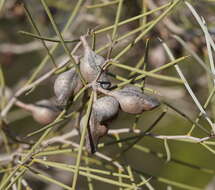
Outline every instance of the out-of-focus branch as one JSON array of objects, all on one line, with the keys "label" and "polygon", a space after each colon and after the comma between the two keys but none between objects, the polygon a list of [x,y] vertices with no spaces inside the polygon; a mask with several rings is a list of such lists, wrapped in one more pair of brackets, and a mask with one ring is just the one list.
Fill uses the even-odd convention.
[{"label": "out-of-focus branch", "polygon": [[[157,135],[150,133],[144,135],[149,136],[160,139],[166,139],[181,140],[185,139],[194,141],[194,142],[198,143],[206,141],[212,138],[215,138],[211,136],[201,138],[185,135]],[[112,134],[117,134],[130,133],[139,134],[143,132],[139,129],[126,128],[122,128],[120,129],[116,129],[110,130],[109,129],[108,134],[114,135]]]},{"label": "out-of-focus branch", "polygon": [[[8,53],[19,54],[28,53],[33,51],[40,50],[44,49],[44,46],[40,43],[42,42],[37,41],[33,41],[28,43],[22,44],[18,44],[8,43],[0,44],[0,52],[3,53]],[[50,47],[54,44],[50,42],[46,42],[46,44],[49,48]]]},{"label": "out-of-focus branch", "polygon": [[148,134],[148,136],[149,136],[160,139],[171,139],[175,140],[180,139],[178,140],[182,139],[195,141],[197,143],[203,142],[212,138],[215,138],[213,137],[209,137],[211,136],[207,137],[199,138],[191,136],[185,135],[176,135],[170,136],[160,135]]},{"label": "out-of-focus branch", "polygon": [[[69,63],[69,61],[64,59],[63,58],[63,62],[60,62],[57,67],[52,69],[48,72],[46,73],[42,76],[30,84],[22,87],[18,90],[17,91],[14,95],[10,100],[4,109],[1,111],[0,116],[0,117],[4,118],[7,114],[16,101],[17,97],[18,97],[24,93],[30,90],[41,83],[46,80],[50,77],[59,69],[63,67],[67,64]],[[74,48],[71,53],[72,54],[74,54],[77,49],[79,48],[81,43],[78,43]],[[76,60],[76,57],[75,58]]]},{"label": "out-of-focus branch", "polygon": [[[79,148],[79,144],[76,143],[72,141],[66,139],[68,139],[72,137],[77,136],[78,134],[77,130],[72,130],[72,131],[66,134],[59,136],[54,137],[43,142],[42,145],[45,146],[50,145],[56,143],[60,143],[67,144],[71,145],[76,148]],[[99,152],[96,152],[94,155],[102,159],[112,163],[114,165],[118,168],[118,169],[123,170],[123,166],[120,164],[118,163],[120,162],[115,161],[110,157],[106,155]]]},{"label": "out-of-focus branch", "polygon": [[57,68],[53,68],[52,70],[48,72],[38,79],[32,83],[19,89],[15,94],[14,97],[12,97],[6,106],[1,112],[1,115],[0,115],[3,119],[6,116],[10,109],[16,101],[16,98],[29,90],[30,90],[36,86],[50,77],[59,69],[66,65],[69,62],[67,61],[65,62],[64,62],[60,64],[59,64]]},{"label": "out-of-focus branch", "polygon": [[[181,28],[176,25],[170,18],[164,18],[162,21],[168,29],[176,34],[180,35],[185,33],[185,31]],[[149,8],[149,9],[153,10],[151,9],[156,9],[157,7],[157,6],[154,2],[153,0],[148,0],[147,3],[147,4]],[[155,13],[156,15],[160,13],[158,12]]]}]

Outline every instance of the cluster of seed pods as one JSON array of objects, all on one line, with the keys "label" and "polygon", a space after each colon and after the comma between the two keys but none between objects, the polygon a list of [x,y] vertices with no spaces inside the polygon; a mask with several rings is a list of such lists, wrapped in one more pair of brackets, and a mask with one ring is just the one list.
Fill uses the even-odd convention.
[{"label": "cluster of seed pods", "polygon": [[[86,82],[90,83],[94,81],[99,74],[100,73],[101,73],[98,79],[98,82],[100,82],[100,86],[105,89],[109,88],[110,84],[109,80],[106,73],[105,72],[101,72],[102,67],[105,63],[105,59],[101,56],[95,53],[89,46],[85,38],[82,35],[81,39],[84,49],[84,55],[82,59],[81,60],[80,67],[80,71],[83,78]],[[56,79],[54,85],[54,91],[56,96],[57,104],[60,108],[64,108],[67,104],[68,105],[69,101],[75,93],[79,91],[83,86],[81,79],[80,79],[78,74],[75,69],[76,68],[73,68],[69,70],[60,74]]]},{"label": "cluster of seed pods", "polygon": [[[80,38],[84,48],[84,54],[81,60],[80,65],[80,70],[81,74],[86,82],[89,83],[95,82],[101,88],[106,90],[106,96],[101,97],[94,101],[89,121],[88,133],[86,137],[86,148],[88,152],[92,153],[96,152],[98,142],[100,138],[107,134],[108,128],[109,123],[116,117],[120,109],[124,112],[132,114],[140,114],[145,111],[151,110],[155,108],[160,105],[159,101],[155,98],[145,95],[140,88],[130,85],[118,90],[111,91],[107,90],[110,86],[110,82],[105,71],[101,70],[105,63],[105,59],[101,56],[97,54],[91,49],[86,40],[84,36]],[[74,68],[61,74],[55,79],[54,89],[56,97],[57,105],[62,108],[66,106],[69,102],[73,95],[80,90],[83,86],[82,82],[79,77],[79,76]],[[80,128],[84,127],[83,126],[83,122],[86,116],[83,116],[80,123]]]},{"label": "cluster of seed pods", "polygon": [[[121,89],[112,91],[108,90],[111,84],[107,76],[107,72],[102,70],[105,63],[105,59],[101,56],[95,53],[89,46],[84,36],[80,38],[84,48],[84,54],[81,60],[80,65],[80,71],[83,78],[86,82],[97,86],[96,91],[99,91],[99,89],[105,89],[105,96],[102,96],[95,100],[93,103],[92,109],[89,121],[88,133],[86,137],[86,147],[88,152],[92,153],[96,152],[98,142],[100,138],[107,134],[108,128],[109,123],[116,117],[120,109],[124,112],[132,114],[140,114],[146,111],[151,110],[155,108],[161,104],[156,98],[144,94],[141,89],[133,85],[128,85]],[[75,69],[76,68],[72,68],[67,71],[60,74],[56,79],[54,85],[54,90],[56,98],[57,105],[53,105],[49,100],[43,100],[39,101],[34,104],[25,104],[17,100],[16,105],[30,112],[35,120],[39,123],[45,125],[50,123],[54,121],[59,113],[60,109],[65,108],[69,103],[74,94],[76,94],[83,86],[80,76]],[[81,128],[84,118],[83,116],[80,123]],[[8,92],[4,92],[6,93],[11,94]]]},{"label": "cluster of seed pods", "polygon": [[[15,104],[25,110],[31,113],[34,120],[43,125],[49,124],[55,120],[59,113],[61,108],[65,108],[68,104],[73,95],[79,91],[83,86],[82,82],[78,74],[75,69],[76,68],[71,68],[71,69],[59,75],[56,79],[54,85],[54,91],[56,98],[57,105],[54,105],[51,101],[47,100],[41,100],[33,104],[27,104],[20,101],[16,100]],[[83,44],[84,50],[84,55],[81,61],[80,68],[84,80],[89,83],[96,79],[96,78],[101,71],[101,69],[106,60],[103,57],[98,55],[92,51],[87,42],[85,37],[80,37]],[[102,72],[97,82],[102,81],[100,86],[103,88],[108,88],[110,83],[105,72]],[[0,97],[5,97],[6,102],[11,98],[13,94],[9,88],[0,89]]]},{"label": "cluster of seed pods", "polygon": [[[83,86],[82,82],[78,74],[75,69],[76,68],[71,68],[71,69],[59,75],[56,79],[54,85],[54,92],[56,97],[56,101],[57,105],[54,105],[51,101],[47,100],[41,100],[33,104],[27,104],[17,100],[15,104],[25,110],[31,113],[35,121],[43,125],[49,124],[55,120],[59,113],[60,109],[64,108],[68,105],[70,100],[74,94],[78,92]],[[101,66],[105,63],[105,59],[101,56],[94,53],[89,46],[85,38],[86,37],[80,37],[84,47],[84,55],[81,61],[80,68],[84,80],[89,83],[93,81],[101,71]],[[103,88],[107,88],[110,83],[105,73],[102,73],[98,80],[99,81],[103,81],[100,86]],[[7,88],[3,89],[0,89],[0,97],[6,97],[7,100],[12,96],[12,92]]]}]

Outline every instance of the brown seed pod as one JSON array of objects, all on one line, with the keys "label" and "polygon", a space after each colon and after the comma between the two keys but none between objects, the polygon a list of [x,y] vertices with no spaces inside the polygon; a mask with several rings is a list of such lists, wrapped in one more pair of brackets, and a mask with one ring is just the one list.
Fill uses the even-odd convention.
[{"label": "brown seed pod", "polygon": [[49,124],[55,120],[59,113],[59,109],[58,109],[48,100],[41,100],[33,104],[25,104],[19,101],[16,102],[16,105],[26,110],[27,111],[31,112],[32,116],[33,116],[34,120],[43,125]]},{"label": "brown seed pod", "polygon": [[88,133],[86,137],[86,148],[88,152],[93,154],[94,153],[97,151],[97,145],[99,142],[100,138],[106,135],[108,131],[108,128],[104,125],[103,125],[96,121],[92,119],[90,119],[90,125],[89,125],[90,127],[88,131]]},{"label": "brown seed pod", "polygon": [[[82,36],[81,39],[84,49],[84,56],[82,60],[81,58],[80,68],[81,74],[82,72],[83,77],[87,82],[91,82],[95,80],[98,75],[101,71],[101,69],[105,62],[105,59],[101,56],[95,53],[89,46],[84,36]],[[103,71],[98,79],[98,82],[100,82],[102,88],[106,89],[110,87],[110,82],[105,71],[104,72]]]},{"label": "brown seed pod", "polygon": [[73,94],[77,92],[81,89],[83,85],[76,71],[75,72],[75,68],[73,68],[59,75],[56,79],[54,85],[54,91],[57,98],[57,105],[60,107],[65,107],[68,103],[69,100]]},{"label": "brown seed pod", "polygon": [[[107,125],[107,121],[109,121],[114,118],[117,114],[119,109],[119,104],[117,100],[113,97],[107,96],[103,96],[105,97],[100,98],[94,102],[89,122],[89,129],[88,134],[86,137],[86,148],[88,152],[92,153],[96,152],[97,146],[98,143],[100,138],[107,134],[108,130]],[[81,122],[81,128],[83,125],[83,119]]]},{"label": "brown seed pod", "polygon": [[114,97],[118,100],[122,111],[133,114],[139,114],[145,111],[151,110],[159,106],[160,104],[160,102],[155,98],[151,96],[143,94],[142,90],[139,88],[135,86],[130,86],[127,86],[122,89],[111,92],[109,94]]},{"label": "brown seed pod", "polygon": [[[104,125],[100,124],[96,119],[95,121],[94,114],[92,113],[89,121],[89,125],[88,132],[86,136],[86,141],[85,146],[86,144],[86,149],[88,152],[93,154],[94,153],[97,151],[97,145],[99,141],[100,138],[107,134],[108,130],[108,128]],[[84,122],[86,117],[86,115],[82,117],[80,124],[81,131],[82,131]]]}]

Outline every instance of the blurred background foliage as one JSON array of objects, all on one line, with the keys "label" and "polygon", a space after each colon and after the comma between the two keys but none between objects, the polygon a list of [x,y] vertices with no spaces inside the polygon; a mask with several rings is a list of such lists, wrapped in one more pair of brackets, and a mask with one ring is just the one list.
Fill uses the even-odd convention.
[{"label": "blurred background foliage", "polygon": [[[150,181],[151,186],[143,185],[140,189],[154,189],[158,190],[202,189],[213,190],[215,186],[206,187],[212,181],[215,171],[214,160],[215,156],[214,143],[211,143],[210,150],[198,143],[193,143],[182,140],[167,140],[171,155],[170,160],[166,161],[166,150],[163,139],[158,139],[148,135],[143,138],[134,146],[126,152],[121,154],[117,161],[124,166],[128,166],[132,168],[135,184],[141,181],[140,174]],[[204,34],[195,18],[182,0],[174,8],[165,18],[160,20],[146,35],[119,59],[120,64],[135,67],[147,50],[148,54],[145,64],[147,71],[160,67],[170,62],[168,57],[159,39],[160,38],[167,44],[176,58],[190,55],[185,60],[179,63],[181,69],[200,103],[204,105],[213,87],[213,83],[210,76],[191,54],[190,50],[200,57],[206,67],[210,69],[209,56]],[[23,5],[25,3],[43,37],[58,38],[40,1],[34,0],[23,1],[15,0],[6,0],[0,12],[0,62],[5,78],[5,84],[15,92],[22,87],[31,76],[41,61],[47,53],[40,40],[24,35],[20,31],[35,33],[26,15]],[[85,35],[89,29],[95,31],[95,49],[99,51],[100,55],[107,57],[108,49],[100,50],[104,45],[111,42],[112,30],[96,33],[101,29],[114,24],[120,0],[88,0],[82,2],[69,29],[63,35],[65,40],[78,39],[81,35]],[[152,89],[160,99],[167,102],[194,120],[198,117],[199,110],[183,84],[146,77],[145,82],[145,87]],[[116,39],[142,26],[140,30],[113,45],[111,59],[116,56],[142,32],[147,28],[147,24],[154,21],[163,13],[164,9],[123,25],[117,28]],[[160,135],[186,135],[193,125],[172,109],[168,109],[166,114],[153,129],[153,134]],[[21,138],[42,127],[34,121],[28,112],[14,106],[7,115],[8,127],[16,136]],[[122,6],[119,20],[120,22],[157,8],[170,2],[169,0],[124,0]],[[59,29],[62,30],[73,12],[79,1],[75,0],[45,0]],[[54,100],[53,83],[56,76],[52,77],[41,83],[27,95],[21,95],[18,99],[29,104],[38,100],[50,98]],[[204,16],[209,32],[214,40],[215,4],[212,0],[195,0],[190,2],[200,16]],[[26,180],[27,185],[20,185],[18,189],[36,189],[53,190],[64,189],[61,185],[57,185],[28,171],[22,178]],[[117,138],[113,135],[109,135],[101,139],[101,143],[108,143],[103,147],[99,148],[99,151],[113,158],[135,140],[126,141],[121,144],[113,143]],[[51,177],[69,186],[72,184],[72,172],[55,169],[36,163],[34,167]],[[137,129],[143,131],[150,127],[162,111],[164,105],[154,110],[143,113],[137,121]],[[77,183],[77,189],[126,189],[126,188],[115,186],[92,179],[93,188],[89,184],[86,177],[79,177]],[[132,128],[135,122],[135,116],[120,112],[117,119],[110,125],[109,129]],[[116,169],[105,167],[112,164],[94,155],[88,155],[90,162],[89,167],[118,172]],[[75,165],[76,152],[71,154],[58,154],[46,157],[47,160]],[[58,126],[51,137],[68,133],[74,128],[75,118],[70,121]],[[53,55],[57,63],[66,59],[66,54],[60,45]],[[109,71],[127,79],[130,71],[112,66]],[[213,122],[215,117],[214,97],[205,111]],[[160,72],[158,74],[178,77],[174,66]],[[38,78],[53,68],[53,64],[49,60],[40,72]],[[8,138],[11,153],[22,146]],[[206,136],[197,126],[191,136],[201,138]],[[211,127],[202,116],[199,123],[210,131]],[[5,157],[6,151],[2,136],[1,141],[1,157]],[[185,41],[185,48],[173,37],[174,33]],[[122,139],[132,136],[132,132],[120,135]],[[1,168],[3,169],[12,167],[2,161]],[[78,48],[76,55],[83,56],[82,48]],[[77,43],[67,43],[71,51]],[[10,173],[1,171],[2,180]],[[28,140],[37,139],[42,135],[38,134]],[[47,45],[50,49],[54,43],[47,41]],[[73,141],[78,143],[80,138],[74,137]],[[119,83],[119,80],[112,78],[113,83]],[[149,40],[149,46],[146,50],[146,40]],[[127,178],[125,182],[133,184]],[[81,165],[87,165],[84,160]],[[214,142],[213,137],[209,142]],[[12,165],[17,163],[10,161]]]}]

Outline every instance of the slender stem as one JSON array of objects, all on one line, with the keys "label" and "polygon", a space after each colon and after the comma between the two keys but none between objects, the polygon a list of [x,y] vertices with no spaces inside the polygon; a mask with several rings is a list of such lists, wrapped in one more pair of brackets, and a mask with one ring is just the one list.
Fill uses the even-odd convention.
[{"label": "slender stem", "polygon": [[[117,75],[111,74],[113,73],[107,73],[111,76],[117,79],[117,80],[124,81],[118,84],[117,83],[117,87],[120,87],[130,83],[133,82],[137,81],[147,76],[144,74],[142,74],[134,78],[128,79],[125,78]],[[182,57],[170,62],[171,63],[168,63],[158,68],[154,69],[152,71],[148,71],[151,73],[155,73],[168,68],[178,63],[187,58],[186,56],[184,57]],[[156,94],[156,92],[148,88],[144,88],[144,90],[147,90],[151,92]],[[140,87],[142,86],[137,84],[135,84]],[[135,74],[135,71],[134,72]]]},{"label": "slender stem", "polygon": [[73,179],[72,185],[72,189],[75,190],[76,188],[77,181],[78,177],[79,169],[81,159],[82,151],[84,143],[84,140],[87,132],[87,128],[90,116],[92,106],[93,102],[94,93],[92,92],[89,102],[86,114],[86,116],[83,126],[82,134],[81,135],[81,139],[79,144],[79,148],[77,157],[75,169]]},{"label": "slender stem", "polygon": [[120,152],[117,156],[117,157],[121,155],[129,150],[143,138],[146,134],[152,130],[165,115],[166,114],[166,110],[165,112],[161,113],[157,119],[156,117],[156,119],[153,123],[146,131],[142,132],[142,136],[141,134],[137,139],[136,137],[135,141],[130,144]]},{"label": "slender stem", "polygon": [[[206,109],[214,96],[215,92],[215,86],[210,93],[203,107],[205,109]],[[195,128],[196,126],[197,125],[193,124],[187,135],[191,135],[191,134]],[[198,115],[198,116],[195,121],[197,124],[199,122],[200,118],[201,117],[203,113],[201,111]]]},{"label": "slender stem", "polygon": [[[133,35],[138,32],[141,31],[149,26],[152,22],[153,21],[149,22],[145,25],[143,26],[141,26],[123,35],[116,39],[115,40],[114,42],[117,43],[127,38],[132,35]],[[102,52],[104,50],[109,47],[113,45],[113,42],[109,43],[108,43],[100,48],[96,50],[96,53]]]},{"label": "slender stem", "polygon": [[16,98],[26,92],[30,90],[42,82],[46,80],[50,77],[59,69],[60,69],[67,64],[67,61],[62,63],[56,68],[53,68],[52,70],[48,72],[38,79],[32,83],[28,85],[26,85],[19,89],[15,94],[13,98],[11,98],[7,105],[1,112],[1,117],[5,117],[9,111],[10,109],[16,101]]},{"label": "slender stem", "polygon": [[143,74],[146,76],[152,77],[153,78],[157,78],[157,79],[169,81],[178,83],[183,84],[183,81],[180,79],[174,77],[164,76],[159,74],[155,74],[151,72],[149,72],[142,70],[134,68],[130,66],[119,64],[120,63],[111,62],[111,64],[120,68],[126,69],[127,70],[134,71],[138,73]]},{"label": "slender stem", "polygon": [[[118,23],[117,26],[121,26],[130,22],[132,22],[138,19],[151,14],[155,12],[163,9],[171,5],[171,3],[168,3],[160,7],[155,9],[142,14],[136,16],[123,21]],[[108,31],[114,28],[115,25],[111,25],[113,26],[109,26],[105,28],[95,31],[95,34],[97,34]]]},{"label": "slender stem", "polygon": [[[95,180],[102,181],[104,183],[110,184],[123,187],[131,189],[132,187],[133,186],[127,183],[118,183],[118,181],[101,176],[96,175],[91,173],[87,173],[86,171],[79,171],[80,175],[85,176],[85,177],[88,176],[93,179]],[[49,161],[45,161],[41,159],[36,159],[35,162],[39,163],[52,167],[65,170],[65,171],[69,171],[74,173],[75,171],[75,169],[74,169],[68,166],[70,166],[70,165],[59,163]]]},{"label": "slender stem", "polygon": [[[151,39],[147,39],[146,42],[144,55],[143,55],[136,65],[135,68],[139,69],[143,66],[147,64],[144,63],[146,63],[148,56],[149,44],[149,40]],[[133,76],[135,73],[133,70],[131,73],[130,71],[129,77],[133,77]]]},{"label": "slender stem", "polygon": [[[19,171],[21,172],[25,171],[26,168],[23,168],[22,165],[26,163],[30,158],[31,160],[31,158],[39,147],[42,142],[50,133],[53,129],[54,128],[51,128],[47,129],[39,139],[34,145],[28,153],[23,157],[22,162],[22,163],[17,166],[13,171],[4,181],[5,182],[1,184],[0,189],[5,189],[6,185],[9,183],[12,178],[17,172],[17,171],[21,170]],[[56,119],[55,121],[59,120],[65,113],[65,110],[63,110]],[[8,188],[13,184],[10,184],[6,187]]]},{"label": "slender stem", "polygon": [[[4,107],[5,105],[5,99],[6,99],[4,95],[5,93],[4,94],[5,90],[5,80],[3,71],[2,66],[0,63],[0,92],[2,96],[1,98],[0,107],[1,111]],[[1,119],[0,121],[1,123]]]},{"label": "slender stem", "polygon": [[54,20],[52,15],[45,1],[46,0],[40,0],[50,20],[53,27],[61,42],[62,47],[63,45],[64,50],[69,57],[71,61],[75,67],[76,70],[79,75],[80,78],[83,83],[83,84],[87,84],[86,83],[83,77],[77,64],[76,63],[76,62],[73,56],[70,52],[67,46],[64,41],[63,37],[56,24],[55,20]]},{"label": "slender stem", "polygon": [[108,2],[92,5],[90,5],[86,6],[87,9],[100,8],[107,7],[108,6],[117,4],[119,1],[120,0],[116,0]]},{"label": "slender stem", "polygon": [[118,6],[116,14],[114,26],[112,34],[112,41],[114,41],[116,36],[118,25],[120,17],[120,16],[122,9],[123,1],[125,0],[119,0],[118,2]]},{"label": "slender stem", "polygon": [[190,53],[197,62],[198,63],[202,66],[203,70],[204,68],[206,72],[210,74],[210,76],[214,78],[215,76],[209,69],[205,64],[201,58],[193,51],[191,47],[188,46],[190,45],[187,45],[183,39],[176,35],[173,35],[173,39],[174,37],[186,50],[187,51]]},{"label": "slender stem", "polygon": [[[19,31],[18,33],[26,36],[38,39],[42,39],[41,40],[53,42],[59,43],[62,42],[58,39],[53,38],[45,37],[38,35],[28,32],[24,31]],[[71,43],[78,42],[81,40],[79,39],[75,39],[73,40],[64,40],[64,43]]]},{"label": "slender stem", "polygon": [[[195,103],[197,107],[204,116],[206,120],[207,120],[210,125],[212,129],[214,134],[215,134],[215,127],[213,123],[202,106],[192,90],[184,75],[181,70],[179,66],[180,65],[174,65],[175,69],[180,77],[182,79],[187,90]],[[175,59],[171,51],[165,42],[162,41],[162,44],[169,57],[171,61],[175,60]]]},{"label": "slender stem", "polygon": [[[90,171],[91,167],[90,169],[89,164],[88,154],[86,151],[85,155],[86,155],[85,163],[87,167],[86,166],[86,171],[89,175],[91,172]],[[87,177],[88,189],[90,190],[94,190],[94,187],[92,182],[94,181],[88,176]]]},{"label": "slender stem", "polygon": [[159,23],[165,16],[171,12],[174,7],[175,9],[175,6],[182,0],[177,0],[175,1],[168,7],[166,11],[165,11],[158,17],[154,20],[152,24],[137,37],[133,42],[129,44],[124,48],[123,49],[115,58],[115,60],[117,60],[121,57],[129,50],[138,42],[150,31],[155,27],[155,25]]},{"label": "slender stem", "polygon": [[[85,1],[83,0],[78,0],[78,2],[77,2],[75,7],[70,16],[62,32],[63,35],[66,32],[73,22],[80,9],[82,4]],[[49,55],[47,55],[47,57],[46,55],[40,64],[34,72],[30,78],[27,82],[26,85],[30,84],[37,76],[44,67],[49,60]],[[52,47],[50,51],[51,54],[52,52],[52,55],[59,46],[59,43],[58,43]]]},{"label": "slender stem", "polygon": [[3,7],[6,0],[0,0],[0,11],[1,11]]},{"label": "slender stem", "polygon": [[[147,0],[142,0],[142,13],[146,13],[147,11]],[[145,16],[144,18],[140,20],[140,25],[145,25],[147,21],[147,17]]]},{"label": "slender stem", "polygon": [[[24,4],[24,8],[28,18],[31,24],[35,30],[38,35],[41,36],[41,34],[37,26],[36,25],[36,24],[33,19],[33,18],[26,5],[25,4],[24,2],[23,6]],[[51,60],[55,67],[57,67],[57,66],[54,59],[47,46],[44,40],[41,39],[41,41],[47,52],[47,53],[49,56]]]}]

